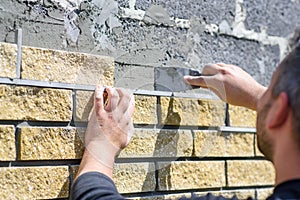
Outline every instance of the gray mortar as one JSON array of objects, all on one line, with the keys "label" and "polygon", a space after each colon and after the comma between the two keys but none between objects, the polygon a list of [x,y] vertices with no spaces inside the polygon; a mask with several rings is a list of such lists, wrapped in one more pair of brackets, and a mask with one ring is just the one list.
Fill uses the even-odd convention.
[{"label": "gray mortar", "polygon": [[244,1],[244,5],[247,12],[247,16],[245,22],[246,28],[253,29],[258,32],[266,28],[267,33],[271,35],[280,36],[286,37],[293,33],[296,27],[300,25],[299,15],[300,13],[300,1],[296,1],[288,0],[284,1],[280,0],[253,0],[249,1]]},{"label": "gray mortar", "polygon": [[232,23],[234,19],[235,7],[235,0],[212,1],[196,0],[198,1],[192,0],[179,1],[169,0],[158,0],[154,1],[148,0],[136,0],[136,8],[138,9],[147,10],[152,4],[161,5],[166,8],[166,9],[171,16],[174,17],[186,19],[190,19],[192,17],[196,17],[200,19],[209,23],[219,24],[222,20],[226,20],[230,23]]},{"label": "gray mortar", "polygon": [[[153,3],[149,0],[137,0],[134,8],[145,10],[145,17],[141,20],[122,18],[121,7],[134,9],[132,2],[121,0],[94,0],[84,1],[78,6],[70,4],[68,8],[62,8],[61,4],[50,0],[25,2],[9,0],[0,2],[0,41],[15,42],[15,31],[19,28],[23,29],[23,45],[83,52],[111,56],[116,59],[116,74],[115,81],[118,86],[125,85],[131,88],[139,87],[143,80],[140,76],[145,72],[145,81],[149,83],[153,74],[151,67],[184,67],[201,69],[206,63],[215,62],[233,63],[241,66],[263,84],[267,85],[279,59],[279,46],[263,45],[259,42],[247,40],[243,38],[239,39],[230,36],[231,27],[233,23],[236,3],[234,0],[216,1],[191,1],[158,0]],[[274,26],[270,26],[267,31],[276,30],[285,31],[286,24],[267,20],[254,21],[249,13],[258,8],[257,0],[252,3],[245,1],[244,5],[247,9],[246,26],[252,19],[255,30],[257,25],[262,25],[273,22]],[[189,28],[177,28],[170,19],[170,17],[189,19]],[[206,23],[219,25],[220,30],[229,36],[207,33]],[[277,0],[283,9],[285,13],[293,8],[289,5],[285,6]],[[296,6],[300,3],[295,1],[292,5]],[[293,12],[287,16],[294,16]],[[132,66],[136,69],[134,74]],[[147,89],[153,89],[150,85]],[[269,15],[272,12],[266,11]],[[267,14],[260,17],[267,17]],[[121,81],[122,76],[125,81]],[[274,16],[279,15],[275,12]],[[131,76],[124,75],[129,73]]]}]

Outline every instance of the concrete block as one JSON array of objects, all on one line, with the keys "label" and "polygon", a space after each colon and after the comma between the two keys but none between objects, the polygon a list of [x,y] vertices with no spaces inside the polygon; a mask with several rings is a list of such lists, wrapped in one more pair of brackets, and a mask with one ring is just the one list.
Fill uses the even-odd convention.
[{"label": "concrete block", "polygon": [[4,167],[0,168],[0,178],[1,182],[0,189],[0,199],[44,199],[67,198],[70,183],[69,182],[69,174],[67,166],[58,166],[54,167],[50,166],[46,167],[42,167]]},{"label": "concrete block", "polygon": [[52,160],[75,159],[80,159],[82,156],[84,148],[84,135],[85,129],[67,128],[58,128],[26,127],[22,127],[20,133],[20,144],[19,160]]},{"label": "concrete block", "polygon": [[70,121],[72,117],[72,91],[68,90],[60,89],[53,89],[32,87],[12,86],[0,85],[0,119],[5,120],[26,120],[49,121]]},{"label": "concrete block", "polygon": [[164,190],[174,190],[193,189],[206,188],[217,187],[221,187],[225,186],[225,172],[224,168],[225,166],[223,161],[187,161],[183,162],[179,161],[177,162],[164,162],[158,163],[159,170],[158,173],[158,178],[159,190],[163,191]]},{"label": "concrete block", "polygon": [[0,43],[0,77],[15,78],[16,78],[16,72],[17,54],[17,47],[15,44],[5,43]]},{"label": "concrete block", "polygon": [[296,27],[300,25],[298,18],[298,14],[300,11],[300,1],[292,1],[288,3],[284,2],[280,0],[275,0],[271,3],[267,0],[255,0],[253,1],[244,1],[243,5],[246,11],[246,17],[245,24],[247,29],[252,29],[258,32],[263,31],[261,30],[266,30],[267,34],[272,35],[278,36],[285,37],[289,36],[289,34],[293,33]]},{"label": "concrete block", "polygon": [[136,124],[157,124],[157,117],[156,104],[157,104],[155,96],[145,96],[135,95],[135,108],[133,116],[133,122]]},{"label": "concrete block", "polygon": [[250,133],[219,133],[216,131],[195,131],[194,134],[195,140],[194,138],[195,148],[195,156],[200,157],[220,157],[224,156],[229,157],[254,157],[254,134]]},{"label": "concrete block", "polygon": [[224,124],[225,112],[225,104],[219,101],[211,101],[195,99],[177,98],[161,97],[160,103],[161,117],[161,123],[168,125],[174,125],[181,126],[179,125],[188,126],[221,126]]},{"label": "concrete block", "polygon": [[155,187],[155,167],[153,163],[118,163],[120,164],[115,164],[113,178],[115,182],[117,188],[120,193],[126,193],[143,192],[154,191]]},{"label": "concrete block", "polygon": [[15,134],[15,130],[14,126],[8,125],[1,125],[0,128],[0,160],[3,161],[14,161],[16,158],[16,153]]},{"label": "concrete block", "polygon": [[242,107],[229,105],[229,109],[230,123],[231,126],[246,127],[250,127],[255,128],[256,126],[256,115],[257,117],[256,111]]},{"label": "concrete block", "polygon": [[55,82],[74,83],[79,84],[94,85],[98,84],[108,86],[113,86],[114,68],[114,60],[110,57],[100,56],[88,54],[54,50],[30,47],[23,47],[22,54],[22,78],[26,79],[48,81]]},{"label": "concrete block", "polygon": [[244,160],[242,161],[227,161],[227,168],[228,186],[255,186],[268,185],[272,185],[274,184],[275,176],[275,171],[273,166],[271,162],[259,160]]},{"label": "concrete block", "polygon": [[193,142],[192,133],[187,130],[162,130],[158,131],[158,130],[135,129],[135,133],[130,142],[128,146],[120,153],[119,157],[123,158],[138,157],[188,157],[192,155],[193,147]]}]

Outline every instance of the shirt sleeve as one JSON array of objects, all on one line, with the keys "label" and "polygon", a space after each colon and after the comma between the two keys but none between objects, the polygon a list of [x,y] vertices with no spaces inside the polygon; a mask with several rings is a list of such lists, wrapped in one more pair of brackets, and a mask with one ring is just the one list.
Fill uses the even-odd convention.
[{"label": "shirt sleeve", "polygon": [[119,193],[114,183],[110,178],[103,174],[98,172],[89,172],[83,174],[77,178],[73,185],[71,190],[70,199],[75,200],[86,200],[91,199],[95,200],[99,199],[104,200],[123,200],[124,198]]}]

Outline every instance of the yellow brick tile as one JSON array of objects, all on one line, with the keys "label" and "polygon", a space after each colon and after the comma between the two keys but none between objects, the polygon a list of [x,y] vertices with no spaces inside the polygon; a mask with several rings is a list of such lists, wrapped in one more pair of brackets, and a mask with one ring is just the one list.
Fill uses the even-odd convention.
[{"label": "yellow brick tile", "polygon": [[0,160],[3,161],[12,161],[16,159],[16,154],[15,135],[15,130],[14,126],[5,125],[1,125],[0,128]]},{"label": "yellow brick tile", "polygon": [[211,101],[195,99],[179,98],[175,98],[161,97],[161,123],[168,125],[176,125],[181,126],[179,125],[190,126],[220,126],[224,125],[225,113],[225,104],[219,101]]},{"label": "yellow brick tile", "polygon": [[69,174],[67,166],[61,166],[59,167],[17,167],[9,168],[5,167],[0,169],[0,179],[1,183],[0,188],[0,199],[41,199],[64,198],[68,197],[69,179],[68,180]]},{"label": "yellow brick tile", "polygon": [[69,90],[49,89],[45,88],[30,87],[12,86],[0,85],[0,119],[5,120],[27,120],[50,121],[70,121],[72,117],[72,92]]}]

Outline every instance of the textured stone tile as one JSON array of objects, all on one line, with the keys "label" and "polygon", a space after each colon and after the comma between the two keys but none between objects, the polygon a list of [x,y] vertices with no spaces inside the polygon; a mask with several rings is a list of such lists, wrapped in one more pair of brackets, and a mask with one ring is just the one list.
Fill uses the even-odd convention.
[{"label": "textured stone tile", "polygon": [[264,189],[256,189],[257,195],[257,199],[266,199],[273,193],[273,189],[275,188],[268,188]]},{"label": "textured stone tile", "polygon": [[159,169],[158,174],[159,190],[170,190],[193,189],[202,188],[221,187],[225,186],[225,166],[223,161],[187,161],[185,162],[181,161],[175,162],[162,162],[158,164]]},{"label": "textured stone tile", "polygon": [[26,79],[47,81],[56,82],[60,82],[82,84],[94,85],[99,84],[109,86],[113,86],[114,70],[114,60],[110,57],[79,53],[56,50],[38,48],[30,47],[23,47],[22,56],[22,78]]},{"label": "textured stone tile", "polygon": [[255,156],[263,156],[264,158],[264,154],[259,150],[257,141],[257,137],[256,135],[255,142]]},{"label": "textured stone tile", "polygon": [[267,161],[255,160],[246,160],[242,161],[228,161],[227,170],[228,182],[228,186],[253,186],[266,185],[270,185],[274,184],[275,176],[275,172],[272,163]]},{"label": "textured stone tile", "polygon": [[15,44],[5,43],[0,43],[0,77],[16,78],[16,71],[17,53],[17,47]]},{"label": "textured stone tile", "polygon": [[232,156],[236,157],[245,156],[254,156],[254,134],[250,133],[220,133],[216,131],[195,131],[195,140],[194,138],[195,146],[195,156],[200,157],[206,157],[204,156],[213,157],[220,157],[225,156],[229,157]]},{"label": "textured stone tile", "polygon": [[128,163],[124,164],[118,163],[120,164],[115,164],[113,178],[115,182],[117,188],[120,193],[128,193],[139,192],[154,191],[155,187],[155,167],[153,163]]},{"label": "textured stone tile", "polygon": [[1,125],[0,128],[0,160],[3,161],[12,161],[16,159],[16,154],[15,135],[15,130],[14,126],[6,125]]},{"label": "textured stone tile", "polygon": [[133,118],[133,122],[136,124],[157,124],[156,104],[156,97],[154,96],[145,96],[135,95],[135,108]]},{"label": "textured stone tile", "polygon": [[226,190],[216,191],[198,192],[194,193],[199,196],[206,196],[208,192],[216,196],[221,196],[227,198],[233,198],[235,196],[239,199],[248,199],[246,198],[250,197],[254,198],[255,196],[255,190],[253,189],[245,189],[241,190]]},{"label": "textured stone tile", "polygon": [[12,167],[8,168],[6,167],[0,168],[0,178],[1,182],[0,189],[0,199],[43,199],[66,198],[68,197],[69,183],[69,174],[67,166],[60,166],[58,167]]},{"label": "textured stone tile", "polygon": [[30,87],[12,86],[0,85],[0,119],[5,120],[27,120],[50,121],[70,121],[72,117],[72,92],[69,90],[50,89],[44,88]]},{"label": "textured stone tile", "polygon": [[75,115],[74,117],[75,123],[78,122],[87,122],[88,120],[94,105],[94,92],[86,91],[76,91],[76,100]]},{"label": "textured stone tile", "polygon": [[19,155],[21,160],[46,160],[69,159],[80,159],[82,156],[84,148],[84,129],[68,128],[59,128],[29,127],[22,127],[20,133],[20,150]]},{"label": "textured stone tile", "polygon": [[175,200],[179,199],[183,197],[187,198],[191,198],[191,193],[181,193],[177,194],[173,194],[159,195],[154,195],[142,197],[135,197],[129,198],[127,199],[136,200],[164,200],[166,199],[171,200]]},{"label": "textured stone tile", "polygon": [[180,98],[173,98],[161,97],[161,124],[171,125],[202,126],[220,126],[224,124],[225,112],[225,104],[219,101],[211,101],[194,99]]},{"label": "textured stone tile", "polygon": [[135,133],[130,142],[128,146],[120,153],[119,157],[125,158],[126,157],[174,157],[187,156],[185,157],[191,156],[193,149],[193,143],[192,132],[185,130],[162,130],[158,131],[154,130],[139,129],[135,129]]},{"label": "textured stone tile", "polygon": [[254,156],[254,136],[256,136],[252,133],[227,133],[223,136],[225,136],[226,150],[226,156],[234,156],[241,157],[243,156],[250,157]]},{"label": "textured stone tile", "polygon": [[256,111],[242,107],[229,105],[230,124],[231,126],[246,127],[251,127],[255,128],[256,126]]}]

